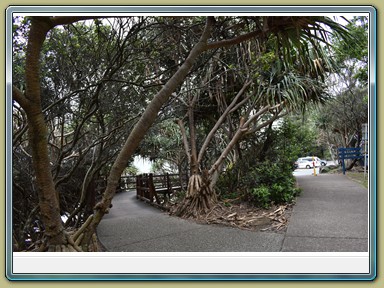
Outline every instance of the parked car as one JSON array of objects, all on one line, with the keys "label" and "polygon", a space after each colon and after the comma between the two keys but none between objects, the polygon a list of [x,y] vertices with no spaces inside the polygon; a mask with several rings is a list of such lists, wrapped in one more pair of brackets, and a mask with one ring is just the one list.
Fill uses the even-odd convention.
[{"label": "parked car", "polygon": [[307,157],[298,158],[294,165],[295,167],[300,169],[305,168],[309,169],[310,168],[322,166],[321,161],[318,157],[306,156]]},{"label": "parked car", "polygon": [[301,169],[305,168],[310,169],[308,168],[313,168],[313,163],[312,159],[311,161],[307,159],[301,158],[301,159],[299,158],[295,163],[295,168]]},{"label": "parked car", "polygon": [[326,166],[327,164],[327,160],[321,159],[320,158],[321,166]]}]

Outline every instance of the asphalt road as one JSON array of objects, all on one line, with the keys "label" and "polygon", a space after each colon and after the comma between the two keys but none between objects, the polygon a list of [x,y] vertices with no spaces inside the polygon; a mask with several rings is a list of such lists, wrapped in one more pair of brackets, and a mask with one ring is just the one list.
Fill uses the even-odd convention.
[{"label": "asphalt road", "polygon": [[296,176],[310,176],[315,174],[313,173],[319,174],[319,168],[312,169],[314,168],[308,169],[303,168],[301,169],[296,169],[293,171],[293,175]]},{"label": "asphalt road", "polygon": [[[316,170],[315,172],[313,168],[307,169],[306,168],[296,169],[293,172],[294,177],[295,176],[299,176],[314,175],[314,173],[319,174],[319,172],[320,168],[318,167],[314,169]],[[337,165],[336,161],[327,161],[327,162],[326,166]]]}]

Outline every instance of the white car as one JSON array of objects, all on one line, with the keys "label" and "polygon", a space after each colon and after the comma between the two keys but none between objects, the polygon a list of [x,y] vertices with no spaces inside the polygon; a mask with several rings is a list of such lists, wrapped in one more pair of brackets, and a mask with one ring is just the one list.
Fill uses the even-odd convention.
[{"label": "white car", "polygon": [[307,169],[321,166],[321,162],[319,158],[317,157],[308,156],[306,157],[298,158],[298,159],[295,163],[295,168],[304,169],[302,168],[307,168]]},{"label": "white car", "polygon": [[327,164],[327,160],[323,159],[320,159],[321,165],[322,166],[326,166]]},{"label": "white car", "polygon": [[301,169],[305,168],[310,169],[308,168],[313,168],[313,162],[305,159],[300,159],[302,160],[297,160],[295,163],[295,168]]}]

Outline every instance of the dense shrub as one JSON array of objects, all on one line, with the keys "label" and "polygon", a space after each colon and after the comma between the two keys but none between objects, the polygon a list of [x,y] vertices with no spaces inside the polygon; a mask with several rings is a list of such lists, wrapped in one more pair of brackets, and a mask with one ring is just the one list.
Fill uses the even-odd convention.
[{"label": "dense shrub", "polygon": [[217,184],[217,190],[223,198],[241,198],[261,207],[268,207],[272,204],[287,203],[293,201],[300,191],[295,185],[295,179],[292,173],[294,161],[302,155],[311,155],[315,149],[315,136],[312,131],[299,123],[293,123],[290,121],[284,121],[278,129],[269,128],[263,134],[259,134],[256,139],[251,139],[250,144],[245,151],[242,151],[242,157],[234,164],[228,165],[225,172],[222,173]]},{"label": "dense shrub", "polygon": [[277,204],[282,203],[288,203],[293,201],[300,191],[299,189],[295,187],[295,180],[290,167],[287,163],[272,163],[268,161],[248,167],[248,173],[241,174],[238,166],[223,174],[218,184],[219,189],[223,192],[223,197],[227,198],[229,196],[233,199],[236,190],[243,199],[253,203],[261,207],[268,208],[273,203]]}]

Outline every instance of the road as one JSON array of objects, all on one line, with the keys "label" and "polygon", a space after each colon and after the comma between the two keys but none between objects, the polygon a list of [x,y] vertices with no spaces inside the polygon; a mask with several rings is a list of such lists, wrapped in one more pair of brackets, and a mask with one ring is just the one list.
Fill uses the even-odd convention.
[{"label": "road", "polygon": [[[313,168],[309,169],[308,169],[302,168],[304,169],[298,169],[294,170],[293,175],[296,176],[304,176],[313,175],[315,171],[314,170]],[[316,174],[319,174],[319,168],[315,168],[316,172]]]},{"label": "road", "polygon": [[[313,175],[314,173],[314,169],[312,168],[308,169],[302,168],[304,169],[295,169],[293,173],[294,176],[300,176]],[[337,165],[336,161],[328,161],[326,166]],[[317,167],[316,170],[316,174],[319,174],[319,167]]]}]

